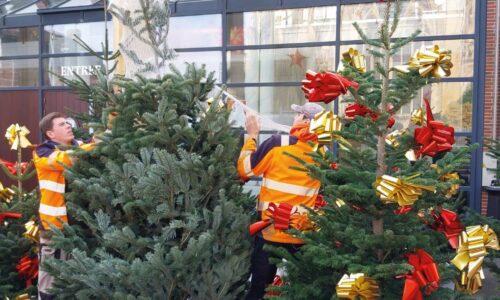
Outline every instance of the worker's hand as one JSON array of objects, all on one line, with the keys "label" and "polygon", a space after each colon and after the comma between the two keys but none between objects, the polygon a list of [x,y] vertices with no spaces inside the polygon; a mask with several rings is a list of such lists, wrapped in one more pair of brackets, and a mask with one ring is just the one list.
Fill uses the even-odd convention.
[{"label": "worker's hand", "polygon": [[245,122],[247,132],[249,137],[252,138],[256,139],[259,134],[260,130],[260,126],[259,121],[257,117],[254,113],[250,112],[247,112],[246,115],[246,124]]}]

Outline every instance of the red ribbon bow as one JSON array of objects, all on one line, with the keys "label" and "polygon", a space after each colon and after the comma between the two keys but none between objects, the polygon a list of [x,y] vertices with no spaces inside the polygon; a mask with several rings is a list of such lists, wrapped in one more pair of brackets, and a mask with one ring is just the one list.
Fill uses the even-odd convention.
[{"label": "red ribbon bow", "polygon": [[425,288],[425,294],[429,295],[439,288],[440,277],[437,265],[434,261],[431,255],[422,249],[418,249],[414,252],[405,254],[405,256],[408,260],[408,263],[414,267],[414,270],[402,276],[406,278],[402,300],[423,300],[422,294],[420,289]]},{"label": "red ribbon bow", "polygon": [[[345,110],[345,115],[347,119],[354,119],[356,115],[357,116],[366,117],[370,117],[374,122],[378,120],[379,116],[379,115],[371,110],[367,107],[363,105],[357,103],[353,103],[353,104],[348,105]],[[396,121],[393,117],[390,117],[387,121],[387,128],[392,128]]]},{"label": "red ribbon bow", "polygon": [[438,121],[434,121],[431,109],[428,100],[424,98],[424,102],[426,107],[427,122],[427,126],[415,129],[414,139],[417,144],[421,145],[420,151],[419,149],[416,155],[428,155],[432,157],[439,153],[451,150],[452,146],[455,142],[454,135],[454,127],[445,126],[444,123]]},{"label": "red ribbon bow", "polygon": [[326,206],[327,204],[327,202],[326,202],[321,194],[318,194],[315,201],[314,208],[315,209],[319,209]]},{"label": "red ribbon bow", "polygon": [[264,214],[270,218],[265,220],[259,221],[254,223],[249,226],[249,231],[252,236],[259,232],[273,223],[275,228],[281,230],[286,230],[289,228],[291,213],[293,206],[286,203],[281,203],[277,205],[274,203],[270,203]]},{"label": "red ribbon bow", "polygon": [[327,104],[334,100],[342,94],[346,94],[350,86],[357,90],[358,86],[358,83],[349,80],[338,74],[327,72],[316,73],[310,70],[306,72],[306,79],[302,80],[302,89],[305,94],[305,97],[311,102],[323,102]]},{"label": "red ribbon bow", "polygon": [[435,221],[434,223],[429,225],[432,228],[439,232],[443,232],[445,236],[448,240],[452,248],[456,249],[458,245],[459,235],[464,229],[464,225],[460,221],[458,217],[457,213],[440,207],[438,212],[432,210],[431,215]]},{"label": "red ribbon bow", "polygon": [[16,267],[17,271],[18,271],[18,275],[26,280],[26,286],[28,287],[32,285],[32,280],[36,279],[38,275],[38,257],[31,258],[31,257],[27,255],[22,258],[19,261]]},{"label": "red ribbon bow", "polygon": [[[12,175],[17,176],[17,171],[16,167],[18,164],[17,162],[15,163],[1,159],[0,158],[0,163],[4,165]],[[20,170],[23,174],[28,164],[28,162],[22,162],[20,165]]]},{"label": "red ribbon bow", "polygon": [[3,223],[6,218],[18,219],[22,217],[22,214],[13,212],[6,212],[4,213],[0,213],[0,223]]},{"label": "red ribbon bow", "polygon": [[[275,275],[273,282],[272,282],[271,286],[280,287],[284,285],[284,281],[282,279],[279,275]],[[274,296],[278,297],[282,295],[281,293],[273,291],[267,291],[266,294],[266,296]]]}]

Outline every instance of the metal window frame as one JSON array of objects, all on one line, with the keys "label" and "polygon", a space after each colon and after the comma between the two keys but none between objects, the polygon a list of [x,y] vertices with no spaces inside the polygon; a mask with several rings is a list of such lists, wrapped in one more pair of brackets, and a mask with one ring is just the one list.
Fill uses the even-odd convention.
[{"label": "metal window frame", "polygon": [[[342,5],[369,3],[376,2],[372,0],[254,0],[250,1],[232,0],[193,0],[189,1],[171,1],[170,8],[173,17],[182,16],[191,16],[211,14],[219,14],[222,19],[222,45],[218,47],[206,47],[175,49],[180,52],[220,51],[222,58],[222,83],[230,87],[263,87],[286,86],[300,86],[299,82],[227,83],[228,76],[227,67],[227,52],[234,50],[247,50],[329,46],[335,46],[335,60],[339,62],[341,45],[362,44],[362,40],[340,40],[341,9]],[[262,45],[228,46],[228,14],[257,11],[316,7],[320,6],[336,6],[336,36],[335,41]],[[416,41],[420,41],[470,39],[474,39],[474,68],[472,77],[465,77],[445,78],[441,82],[471,82],[473,86],[473,106],[472,123],[473,128],[471,132],[457,132],[455,136],[463,136],[470,137],[473,143],[479,143],[481,147],[473,152],[471,162],[471,175],[470,186],[465,186],[460,189],[470,192],[470,207],[480,212],[481,200],[483,137],[484,87],[485,75],[486,35],[486,8],[486,1],[475,0],[475,12],[474,19],[475,29],[474,34],[449,35],[417,37]],[[41,118],[44,107],[44,90],[68,90],[68,87],[55,87],[43,86],[43,59],[52,57],[85,56],[85,53],[59,54],[43,54],[43,47],[44,34],[43,27],[47,25],[104,21],[103,6],[86,6],[84,7],[53,8],[38,10],[37,15],[10,15],[0,18],[0,28],[27,27],[38,27],[40,31],[39,55],[13,56],[10,59],[39,58],[39,87],[28,87],[0,88],[0,90],[39,90],[39,109]],[[338,102],[334,101],[334,110],[338,113]]]}]

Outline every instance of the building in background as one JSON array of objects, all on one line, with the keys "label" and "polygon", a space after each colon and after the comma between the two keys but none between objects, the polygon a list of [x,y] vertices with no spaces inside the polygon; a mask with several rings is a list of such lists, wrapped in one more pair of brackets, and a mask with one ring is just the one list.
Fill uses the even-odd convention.
[{"label": "building in background", "polygon": [[[172,14],[169,38],[169,46],[177,51],[178,57],[172,63],[182,70],[185,61],[201,64],[214,71],[218,82],[228,85],[229,92],[246,101],[254,109],[280,123],[291,123],[293,114],[289,104],[305,102],[299,86],[306,70],[335,70],[339,64],[341,53],[350,47],[355,47],[362,52],[367,52],[352,24],[358,22],[368,35],[374,35],[382,18],[383,5],[382,1],[350,0],[186,0],[170,2]],[[96,49],[100,49],[105,36],[103,0],[0,0],[0,130],[15,122],[21,123],[32,129],[31,141],[40,141],[40,136],[36,129],[39,118],[50,111],[84,111],[88,108],[59,81],[54,74],[70,76],[75,72],[91,83],[95,80],[88,70],[102,67],[101,63],[74,42],[73,35],[77,35]],[[409,0],[404,2],[397,37],[405,37],[420,27],[422,33],[415,41],[400,51],[393,64],[405,63],[413,53],[423,45],[435,44],[453,51],[452,77],[442,79],[442,83],[426,88],[407,106],[402,108],[397,117],[399,127],[405,127],[414,108],[421,106],[423,97],[429,98],[437,118],[456,128],[457,147],[480,141],[485,137],[499,136],[498,105],[498,13],[495,0]],[[481,188],[487,180],[483,173],[483,153],[480,148],[474,155],[470,165],[460,172],[466,181],[462,189],[468,194],[469,206],[485,212],[487,203]],[[0,143],[0,157],[14,160],[7,146]],[[332,104],[332,110],[343,111],[342,104],[337,101]],[[368,68],[373,68],[373,60],[367,59]]]}]

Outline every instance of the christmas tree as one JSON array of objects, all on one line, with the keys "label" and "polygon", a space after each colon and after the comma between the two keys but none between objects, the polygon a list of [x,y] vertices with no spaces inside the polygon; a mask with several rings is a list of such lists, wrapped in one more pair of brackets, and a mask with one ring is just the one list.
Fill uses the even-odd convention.
[{"label": "christmas tree", "polygon": [[10,187],[4,186],[0,181],[0,250],[2,254],[0,258],[0,297],[16,297],[21,295],[36,294],[36,283],[38,267],[38,231],[37,226],[33,221],[37,215],[38,199],[38,191],[25,192],[22,183],[34,176],[33,161],[23,162],[22,149],[32,146],[27,137],[29,131],[26,127],[13,124],[6,131],[5,135],[12,150],[17,151],[17,162],[12,162],[0,159],[0,169],[11,179],[17,181],[17,185]]},{"label": "christmas tree", "polygon": [[[189,64],[184,75],[174,68],[170,74],[152,79],[147,79],[138,75],[135,79],[119,78],[110,81],[101,73],[101,84],[90,86],[78,79],[66,82],[83,97],[90,96],[107,105],[103,111],[102,126],[109,129],[98,137],[101,141],[92,152],[80,153],[78,162],[64,173],[71,191],[65,194],[71,224],[61,231],[54,228],[52,239],[55,246],[71,253],[69,261],[51,261],[45,266],[56,278],[53,292],[61,298],[97,299],[234,299],[242,297],[248,277],[250,246],[247,230],[249,217],[240,205],[252,200],[244,191],[237,177],[235,162],[239,153],[238,134],[229,126],[227,110],[216,105],[208,106],[207,100],[215,82],[213,74]],[[150,14],[144,13],[145,23],[154,27],[155,21]]]},{"label": "christmas tree", "polygon": [[[319,165],[305,165],[303,169],[322,182],[323,197],[328,205],[310,213],[317,230],[304,233],[294,232],[305,239],[305,244],[295,256],[279,249],[273,250],[285,260],[276,261],[288,271],[282,288],[272,288],[283,293],[281,297],[287,299],[331,299],[335,298],[362,299],[422,299],[422,294],[431,299],[445,297],[449,299],[459,293],[443,283],[456,281],[457,289],[467,293],[476,293],[481,283],[480,267],[472,270],[471,265],[480,261],[473,259],[467,243],[477,233],[484,251],[480,260],[488,253],[499,249],[494,232],[488,227],[467,227],[468,240],[463,238],[464,224],[459,220],[456,210],[460,203],[454,195],[458,189],[459,178],[455,171],[467,164],[474,146],[453,149],[454,129],[432,118],[432,108],[429,104],[413,113],[412,118],[418,128],[403,130],[390,129],[395,121],[392,116],[413,99],[424,85],[437,83],[442,76],[449,76],[452,65],[448,51],[435,46],[419,50],[406,66],[391,66],[392,56],[419,35],[418,31],[408,38],[396,39],[392,37],[397,28],[400,10],[400,1],[387,1],[384,19],[379,30],[378,38],[369,37],[355,24],[357,30],[364,42],[372,47],[368,52],[377,60],[374,70],[365,70],[364,57],[353,49],[343,55],[343,70],[338,74],[309,72],[303,86],[309,101],[331,101],[341,92],[346,93],[348,88],[351,93],[342,99],[348,103],[344,120],[328,112],[315,117],[310,129],[318,133],[320,143],[328,144],[336,142],[339,150],[311,153]],[[455,266],[461,264],[462,254],[471,259],[459,271]],[[465,225],[487,225],[471,223]]]}]

